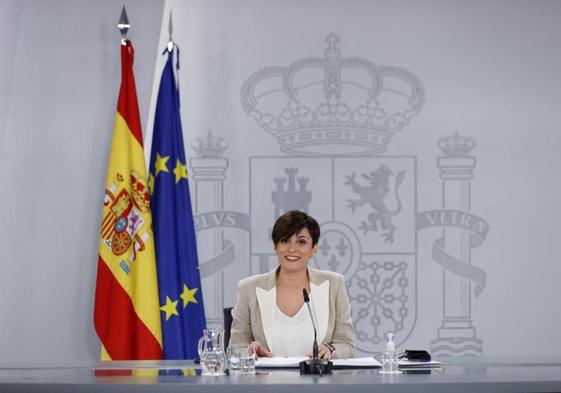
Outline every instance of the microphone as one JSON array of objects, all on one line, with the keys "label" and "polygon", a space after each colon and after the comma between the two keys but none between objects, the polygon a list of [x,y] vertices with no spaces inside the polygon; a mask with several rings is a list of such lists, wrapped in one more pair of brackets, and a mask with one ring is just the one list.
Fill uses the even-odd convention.
[{"label": "microphone", "polygon": [[310,300],[309,295],[306,289],[307,288],[303,288],[303,295],[304,301],[306,304],[308,308],[310,317],[312,322],[314,332],[313,353],[312,351],[313,359],[318,359],[318,353],[317,332],[317,328],[313,314],[310,307]]},{"label": "microphone", "polygon": [[321,377],[324,374],[331,374],[332,366],[333,366],[332,362],[326,360],[320,359],[318,354],[317,331],[317,327],[314,316],[311,309],[310,304],[310,298],[306,288],[303,288],[303,295],[304,301],[308,308],[314,332],[314,337],[312,359],[305,360],[299,363],[300,371],[301,374],[319,374]]}]

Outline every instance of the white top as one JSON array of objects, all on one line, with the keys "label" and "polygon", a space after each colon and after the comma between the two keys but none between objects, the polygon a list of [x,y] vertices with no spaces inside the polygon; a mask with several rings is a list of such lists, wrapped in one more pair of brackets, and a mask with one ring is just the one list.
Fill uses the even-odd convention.
[{"label": "white top", "polygon": [[275,303],[274,322],[274,331],[273,344],[271,350],[275,357],[279,356],[300,357],[305,356],[312,353],[313,343],[314,337],[313,326],[306,303],[300,309],[293,317],[289,317],[280,310]]}]

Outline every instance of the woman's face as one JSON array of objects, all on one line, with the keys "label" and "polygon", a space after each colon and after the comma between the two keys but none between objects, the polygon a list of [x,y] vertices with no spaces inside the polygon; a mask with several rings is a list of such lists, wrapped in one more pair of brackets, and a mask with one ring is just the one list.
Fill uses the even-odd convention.
[{"label": "woman's face", "polygon": [[280,240],[275,246],[275,250],[280,264],[282,268],[288,271],[294,271],[307,268],[308,260],[316,254],[317,244],[312,247],[312,238],[307,228],[303,228],[301,231],[293,235],[289,238]]}]

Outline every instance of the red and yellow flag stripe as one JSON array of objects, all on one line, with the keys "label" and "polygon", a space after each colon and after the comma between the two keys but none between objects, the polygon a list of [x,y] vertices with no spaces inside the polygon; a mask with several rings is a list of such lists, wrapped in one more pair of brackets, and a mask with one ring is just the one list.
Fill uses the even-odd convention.
[{"label": "red and yellow flag stripe", "polygon": [[147,180],[140,119],[133,70],[134,49],[128,40],[121,45],[122,77],[107,175],[101,227],[94,315],[94,326],[102,344],[102,360],[162,359],[162,342],[153,232],[150,208],[150,197]]}]

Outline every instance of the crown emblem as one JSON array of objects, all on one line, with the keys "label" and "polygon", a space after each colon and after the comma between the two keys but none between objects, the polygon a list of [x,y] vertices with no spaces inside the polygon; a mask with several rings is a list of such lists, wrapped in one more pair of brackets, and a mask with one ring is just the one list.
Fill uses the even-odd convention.
[{"label": "crown emblem", "polygon": [[203,158],[217,158],[222,157],[223,153],[228,147],[228,143],[224,138],[220,137],[216,137],[212,135],[212,131],[208,130],[207,136],[198,138],[192,143],[192,147],[197,153],[198,157]]},{"label": "crown emblem", "polygon": [[140,211],[144,212],[149,211],[150,207],[150,193],[147,184],[146,180],[135,171],[132,171],[130,175],[130,180],[131,192],[133,199]]},{"label": "crown emblem", "polygon": [[472,150],[476,147],[476,143],[474,139],[470,137],[466,137],[462,136],[456,131],[453,135],[446,137],[439,138],[438,142],[438,146],[443,153],[447,157],[465,157],[469,156]]},{"label": "crown emblem", "polygon": [[277,138],[283,152],[301,155],[374,155],[385,152],[392,136],[408,124],[411,118],[421,111],[424,101],[424,88],[416,76],[403,68],[392,66],[378,66],[366,59],[357,57],[342,57],[338,46],[339,37],[332,33],[326,39],[328,45],[324,57],[303,58],[286,67],[271,67],[260,70],[249,77],[242,86],[241,97],[242,105],[247,114],[255,119],[260,127]]}]

